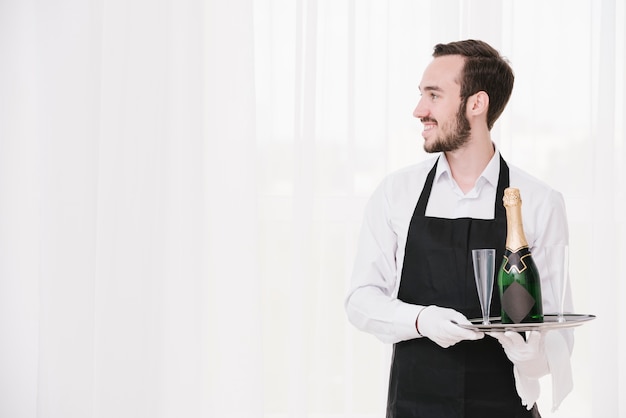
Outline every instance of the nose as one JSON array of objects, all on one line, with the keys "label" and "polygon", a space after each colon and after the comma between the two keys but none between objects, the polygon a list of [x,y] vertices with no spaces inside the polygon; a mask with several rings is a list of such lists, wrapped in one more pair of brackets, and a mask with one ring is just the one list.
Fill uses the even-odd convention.
[{"label": "nose", "polygon": [[423,98],[420,98],[420,99],[413,112],[413,116],[416,118],[421,119],[427,116],[428,116],[428,111],[425,106],[423,102]]}]

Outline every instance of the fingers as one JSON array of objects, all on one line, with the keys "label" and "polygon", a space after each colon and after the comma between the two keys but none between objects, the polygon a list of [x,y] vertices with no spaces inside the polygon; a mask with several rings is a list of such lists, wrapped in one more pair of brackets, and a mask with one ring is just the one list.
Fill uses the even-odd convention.
[{"label": "fingers", "polygon": [[442,326],[442,331],[434,341],[443,348],[447,348],[463,340],[477,340],[484,337],[484,333],[463,328],[452,322],[449,321]]},{"label": "fingers", "polygon": [[468,325],[472,325],[472,323],[461,313],[457,311],[451,311],[450,320],[457,323],[457,324]]},{"label": "fingers", "polygon": [[445,326],[446,332],[451,336],[459,340],[476,340],[480,339],[484,337],[484,333],[460,327],[458,324],[462,322],[456,321],[458,323],[450,322]]},{"label": "fingers", "polygon": [[451,333],[446,335],[442,335],[436,338],[433,338],[433,341],[443,348],[447,348],[456,344],[461,341],[466,340],[477,340],[483,338],[484,334],[479,332],[475,332],[470,330],[465,330],[470,332],[468,333],[455,334]]},{"label": "fingers", "polygon": [[448,326],[450,326],[450,334],[458,338],[457,342],[461,340],[476,340],[484,338],[484,333],[472,330],[458,326],[458,324],[467,325],[473,325],[464,315],[459,312],[455,312]]},{"label": "fingers", "polygon": [[529,332],[526,341],[518,332],[512,331],[507,331],[503,333],[490,332],[488,335],[498,340],[502,346],[507,356],[512,362],[517,363],[526,362],[535,358],[536,358],[541,350],[540,344],[542,339],[542,334],[538,331]]},{"label": "fingers", "polygon": [[526,343],[523,337],[519,333],[512,331],[506,331],[503,335],[503,342],[501,341],[502,345],[506,348],[523,347],[527,344]]},{"label": "fingers", "polygon": [[488,332],[488,335],[498,340],[502,344],[512,345],[520,341],[524,341],[518,333],[509,331],[503,332]]},{"label": "fingers", "polygon": [[543,336],[541,332],[536,330],[528,333],[527,336],[526,341],[528,345],[537,346],[539,345],[541,341]]},{"label": "fingers", "polygon": [[463,340],[476,340],[484,337],[483,333],[461,327],[457,324],[471,324],[464,315],[459,312],[452,309],[431,305],[421,311],[418,317],[418,329],[422,335],[429,338],[442,347],[446,348]]},{"label": "fingers", "polygon": [[542,333],[539,331],[531,331],[527,333],[526,339],[518,332],[509,330],[504,332],[489,332],[486,334],[498,340],[501,344],[510,346],[531,345],[538,345],[542,338]]},{"label": "fingers", "polygon": [[486,334],[491,337],[499,341],[501,345],[503,345],[508,342],[508,340],[504,335],[504,333],[498,332],[487,332]]}]

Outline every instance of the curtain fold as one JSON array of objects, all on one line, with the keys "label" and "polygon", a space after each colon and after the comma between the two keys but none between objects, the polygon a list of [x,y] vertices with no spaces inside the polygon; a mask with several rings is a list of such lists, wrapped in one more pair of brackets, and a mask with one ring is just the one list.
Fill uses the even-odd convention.
[{"label": "curtain fold", "polygon": [[205,4],[204,21],[205,50],[203,55],[205,92],[204,120],[207,188],[205,192],[208,214],[208,251],[204,256],[209,259],[208,318],[208,334],[209,412],[208,416],[263,417],[263,390],[262,377],[265,370],[262,358],[262,343],[263,321],[261,307],[262,284],[258,273],[260,244],[258,234],[256,110],[254,76],[253,2],[249,0],[238,0],[234,2],[213,1]]},{"label": "curtain fold", "polygon": [[572,287],[577,312],[597,314],[599,318],[577,329],[573,360],[575,389],[556,413],[551,413],[550,382],[542,380],[541,410],[544,417],[626,416],[622,391],[626,370],[619,359],[626,335],[619,326],[626,314],[619,304],[625,291],[614,263],[624,251],[625,224],[620,210],[625,202],[625,63],[624,4],[614,0],[536,1],[292,0],[98,0],[0,1],[0,393],[0,416],[13,418],[166,417],[362,418],[384,416],[390,348],[349,326],[342,307],[366,198],[387,173],[423,159],[419,123],[411,114],[419,98],[418,85],[435,43],[467,38],[483,38],[507,55],[517,75],[513,98],[492,133],[505,158],[563,191],[569,213]]},{"label": "curtain fold", "polygon": [[40,179],[39,160],[41,153],[37,139],[38,126],[34,122],[38,113],[36,79],[38,58],[34,1],[0,3],[0,53],[3,57],[0,63],[0,394],[0,415],[36,417],[37,401],[39,302],[39,286],[40,257],[38,243],[41,232],[39,183]]},{"label": "curtain fold", "polygon": [[[625,137],[619,138],[615,129],[619,110],[617,99],[616,84],[619,79],[624,80],[624,71],[620,74],[616,72],[617,57],[616,44],[616,1],[604,1],[599,4],[594,2],[591,11],[593,34],[592,98],[591,111],[593,144],[590,159],[592,169],[591,216],[594,220],[591,236],[590,274],[596,278],[611,277],[614,271],[610,264],[602,261],[619,258],[619,249],[624,247],[623,237],[616,237],[615,231],[619,231],[619,213],[624,202],[624,192],[616,192],[619,178],[616,174],[616,165],[623,162],[623,151],[618,157],[614,153],[623,146]],[[606,344],[592,346],[592,358],[619,358],[620,339],[613,331],[613,318],[619,318],[619,292],[602,291],[596,284],[590,281],[588,288],[595,300],[603,300],[602,304],[594,308],[598,316],[604,320],[598,322],[591,330],[591,339],[596,340],[604,340]],[[619,399],[619,374],[614,372],[615,365],[607,361],[597,363],[591,374],[593,380],[604,378],[608,389],[600,391],[596,386],[592,389],[593,416],[613,415],[616,405],[613,399]],[[617,141],[623,145],[616,146]]]},{"label": "curtain fold", "polygon": [[35,78],[28,82],[34,83],[37,94],[37,113],[27,122],[36,126],[39,180],[38,185],[40,234],[35,242],[39,255],[38,288],[37,300],[38,314],[37,378],[36,395],[37,414],[57,416],[64,413],[75,416],[91,414],[94,391],[94,285],[96,253],[96,214],[97,144],[99,117],[97,25],[93,24],[98,14],[88,3],[70,2],[65,9],[36,3],[32,11],[35,25],[37,58]]}]

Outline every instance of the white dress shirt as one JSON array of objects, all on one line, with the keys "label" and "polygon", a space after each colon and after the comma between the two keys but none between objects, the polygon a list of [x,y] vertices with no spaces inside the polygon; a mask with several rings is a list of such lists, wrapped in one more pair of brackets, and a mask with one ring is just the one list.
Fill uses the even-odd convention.
[{"label": "white dress shirt", "polygon": [[[408,304],[397,299],[409,224],[426,178],[438,157],[434,157],[386,176],[367,204],[352,276],[350,291],[346,300],[346,308],[349,319],[359,329],[371,333],[385,342],[392,343],[419,337],[415,325],[416,316],[423,307]],[[526,237],[541,277],[544,313],[557,312],[556,298],[552,294],[549,272],[546,267],[542,247],[568,242],[568,229],[564,202],[561,194],[509,163],[510,187],[518,188],[521,194],[523,226]],[[497,151],[477,181],[473,189],[464,194],[453,179],[445,155],[441,154],[425,216],[453,219],[463,217],[494,219],[495,197],[499,173],[499,160],[501,154]]]},{"label": "white dress shirt", "polygon": [[[464,217],[483,219],[493,219],[499,171],[500,152],[496,150],[495,154],[471,190],[464,194],[454,180],[444,153],[388,175],[374,192],[367,204],[349,291],[344,305],[350,322],[359,329],[372,334],[384,342],[392,343],[420,337],[415,326],[416,319],[423,306],[409,304],[397,299],[403,264],[409,224],[429,171],[440,156],[425,216],[453,219]],[[545,262],[544,247],[568,243],[568,229],[564,201],[561,194],[527,173],[508,163],[510,175],[510,187],[519,188],[522,200],[522,214],[524,231],[532,254],[540,273],[544,314],[557,312],[557,303],[550,284],[552,278]],[[562,332],[564,347],[573,348],[573,333]],[[566,312],[572,309],[571,295],[567,294]]]}]

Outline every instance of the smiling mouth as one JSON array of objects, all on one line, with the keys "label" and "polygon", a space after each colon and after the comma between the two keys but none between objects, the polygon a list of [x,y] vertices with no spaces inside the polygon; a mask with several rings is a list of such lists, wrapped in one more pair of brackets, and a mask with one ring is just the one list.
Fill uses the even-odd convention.
[{"label": "smiling mouth", "polygon": [[429,118],[424,118],[420,120],[422,122],[424,129],[425,132],[434,129],[437,125],[437,124],[436,120]]}]

